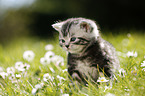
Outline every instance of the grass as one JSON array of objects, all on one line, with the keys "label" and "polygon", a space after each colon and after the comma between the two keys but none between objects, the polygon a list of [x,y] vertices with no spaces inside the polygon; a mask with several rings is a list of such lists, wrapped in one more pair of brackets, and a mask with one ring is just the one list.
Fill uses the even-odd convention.
[{"label": "grass", "polygon": [[[23,38],[11,41],[8,45],[4,46],[0,45],[0,65],[3,69],[4,72],[8,72],[5,70],[10,67],[16,68],[15,67],[15,63],[19,61],[21,61],[30,65],[30,68],[24,72],[21,72],[15,69],[15,71],[14,76],[9,75],[3,79],[1,75],[0,80],[0,95],[5,96],[30,96],[34,95],[39,96],[69,96],[83,96],[104,96],[108,94],[110,94],[113,96],[143,96],[144,93],[145,95],[145,71],[142,70],[141,64],[145,59],[144,57],[145,53],[145,41],[144,43],[145,34],[141,33],[136,33],[132,31],[129,31],[130,34],[118,34],[114,35],[110,33],[104,34],[102,35],[104,39],[112,43],[116,49],[118,51],[122,53],[117,55],[119,55],[120,63],[121,67],[126,71],[121,75],[117,75],[116,73],[117,82],[116,80],[112,81],[112,85],[110,84],[103,83],[103,82],[98,85],[93,85],[95,84],[88,83],[88,86],[83,86],[79,87],[76,85],[75,89],[71,84],[70,86],[70,82],[68,78],[68,74],[69,73],[61,71],[67,68],[66,63],[66,52],[62,50],[59,46],[57,37],[56,35],[56,39],[50,40],[40,40],[37,38]],[[49,64],[44,65],[40,63],[40,58],[44,57],[44,55],[47,51],[45,50],[45,46],[48,44],[52,44],[55,48],[51,51],[53,52],[57,55],[63,56],[64,60],[64,65],[55,65],[57,64],[52,62]],[[32,50],[35,54],[35,57],[33,61],[29,62],[28,61],[23,59],[23,53],[28,50]],[[138,53],[138,57],[124,57],[123,55],[127,53],[129,51],[133,51]],[[50,78],[46,83],[43,79],[44,74],[49,73],[50,77],[55,79],[52,82]],[[51,71],[50,67],[54,69],[55,72]],[[22,77],[17,77],[16,74],[22,75],[20,76]],[[58,78],[58,76],[63,77],[63,80],[62,78]],[[11,80],[10,77],[14,77]],[[12,81],[15,80],[15,82]]]}]

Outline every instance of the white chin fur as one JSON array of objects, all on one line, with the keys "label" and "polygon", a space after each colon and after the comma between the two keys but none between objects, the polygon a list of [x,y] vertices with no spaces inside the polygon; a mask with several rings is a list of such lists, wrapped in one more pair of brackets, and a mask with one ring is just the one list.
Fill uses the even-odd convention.
[{"label": "white chin fur", "polygon": [[79,48],[73,49],[68,49],[70,48],[66,49],[68,48],[62,48],[66,51],[74,54],[78,54],[82,52],[83,51],[83,47],[81,45]]}]

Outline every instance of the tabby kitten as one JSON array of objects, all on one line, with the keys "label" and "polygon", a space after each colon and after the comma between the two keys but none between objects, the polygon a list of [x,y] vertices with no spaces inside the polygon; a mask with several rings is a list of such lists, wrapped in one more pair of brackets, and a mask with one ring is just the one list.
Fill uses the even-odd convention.
[{"label": "tabby kitten", "polygon": [[104,75],[111,78],[116,69],[117,71],[119,67],[119,62],[116,55],[115,48],[108,42],[101,38],[101,37],[99,34],[98,26],[95,23],[95,22],[89,19],[81,18],[70,18],[65,21],[56,23],[52,25],[59,33],[59,42],[61,47],[68,52],[68,59],[67,63],[68,67],[68,72],[72,78],[81,83],[87,84],[86,80],[92,80],[96,82],[99,76],[100,72],[104,73]]}]

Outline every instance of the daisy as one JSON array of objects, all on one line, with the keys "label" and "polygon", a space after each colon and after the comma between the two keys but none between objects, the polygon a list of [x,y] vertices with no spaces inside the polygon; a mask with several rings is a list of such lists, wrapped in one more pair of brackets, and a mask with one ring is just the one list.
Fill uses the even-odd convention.
[{"label": "daisy", "polygon": [[14,74],[15,72],[15,71],[14,67],[8,67],[7,69],[7,73],[10,74]]},{"label": "daisy", "polygon": [[4,72],[0,72],[0,77],[1,75],[4,80],[8,75],[8,73]]},{"label": "daisy", "polygon": [[65,72],[68,72],[68,69],[66,69],[62,70],[63,74]]},{"label": "daisy", "polygon": [[127,37],[131,37],[131,34],[129,33],[128,32]]},{"label": "daisy", "polygon": [[58,74],[57,77],[59,80],[59,81],[64,80],[66,79],[60,76]]},{"label": "daisy", "polygon": [[142,64],[141,62],[141,67],[145,67],[145,62],[144,60]]},{"label": "daisy", "polygon": [[53,45],[49,44],[45,46],[45,50],[48,50],[46,51],[51,50],[54,48]]},{"label": "daisy", "polygon": [[23,58],[28,61],[32,61],[34,59],[35,55],[33,51],[29,50],[27,51],[25,51],[23,55]]},{"label": "daisy", "polygon": [[55,61],[53,62],[58,61],[64,61],[63,57],[59,56],[60,55],[56,55],[52,57],[52,61]]},{"label": "daisy", "polygon": [[122,68],[120,69],[119,70],[119,76],[122,76],[122,74],[124,78],[125,77],[126,71]]},{"label": "daisy", "polygon": [[60,56],[56,55],[52,57],[51,60],[51,61],[57,65],[60,65],[58,64],[64,65],[64,58]]},{"label": "daisy", "polygon": [[23,62],[19,61],[21,62],[16,62],[15,64],[15,68],[19,71],[23,71],[21,72],[25,71]]},{"label": "daisy", "polygon": [[49,52],[46,52],[44,57],[46,58],[50,58],[54,56],[55,54],[55,53],[51,51],[47,51]]},{"label": "daisy", "polygon": [[137,55],[138,55],[136,51],[135,52],[131,51],[133,52],[129,51],[128,52],[126,55],[129,57],[137,57]]},{"label": "daisy", "polygon": [[104,93],[107,89],[111,89],[111,87],[105,86]]},{"label": "daisy", "polygon": [[50,59],[45,57],[43,57],[40,59],[40,63],[44,65],[50,64]]},{"label": "daisy", "polygon": [[14,79],[15,81],[15,76],[16,75],[12,74],[9,76],[9,80],[13,81]]},{"label": "daisy", "polygon": [[38,89],[34,88],[32,90],[32,94],[35,95]]},{"label": "daisy", "polygon": [[49,73],[47,73],[43,75],[43,80],[46,82],[49,80],[53,81],[54,79],[54,77],[50,76]]},{"label": "daisy", "polygon": [[37,89],[41,89],[43,87],[44,83],[40,83],[42,84],[36,84],[35,87]]},{"label": "daisy", "polygon": [[108,82],[110,80],[108,80],[104,77],[98,77],[100,78],[96,81],[99,82]]},{"label": "daisy", "polygon": [[24,65],[24,69],[28,70],[30,67],[30,65],[26,63]]},{"label": "daisy", "polygon": [[24,66],[23,63],[24,62],[19,61],[21,62],[16,62],[15,64],[15,68],[18,69]]},{"label": "daisy", "polygon": [[145,71],[145,68],[141,69],[144,71]]},{"label": "daisy", "polygon": [[18,79],[22,77],[21,76],[20,74],[16,74],[16,78]]},{"label": "daisy", "polygon": [[66,79],[58,75],[57,74],[57,78],[58,78],[60,83],[58,83],[58,87],[60,85],[62,85],[62,80],[66,80]]}]

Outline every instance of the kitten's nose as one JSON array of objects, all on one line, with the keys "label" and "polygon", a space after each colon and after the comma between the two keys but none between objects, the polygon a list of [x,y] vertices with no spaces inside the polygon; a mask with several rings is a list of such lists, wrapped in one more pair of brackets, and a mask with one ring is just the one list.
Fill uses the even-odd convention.
[{"label": "kitten's nose", "polygon": [[69,46],[69,45],[65,45],[67,49]]}]

